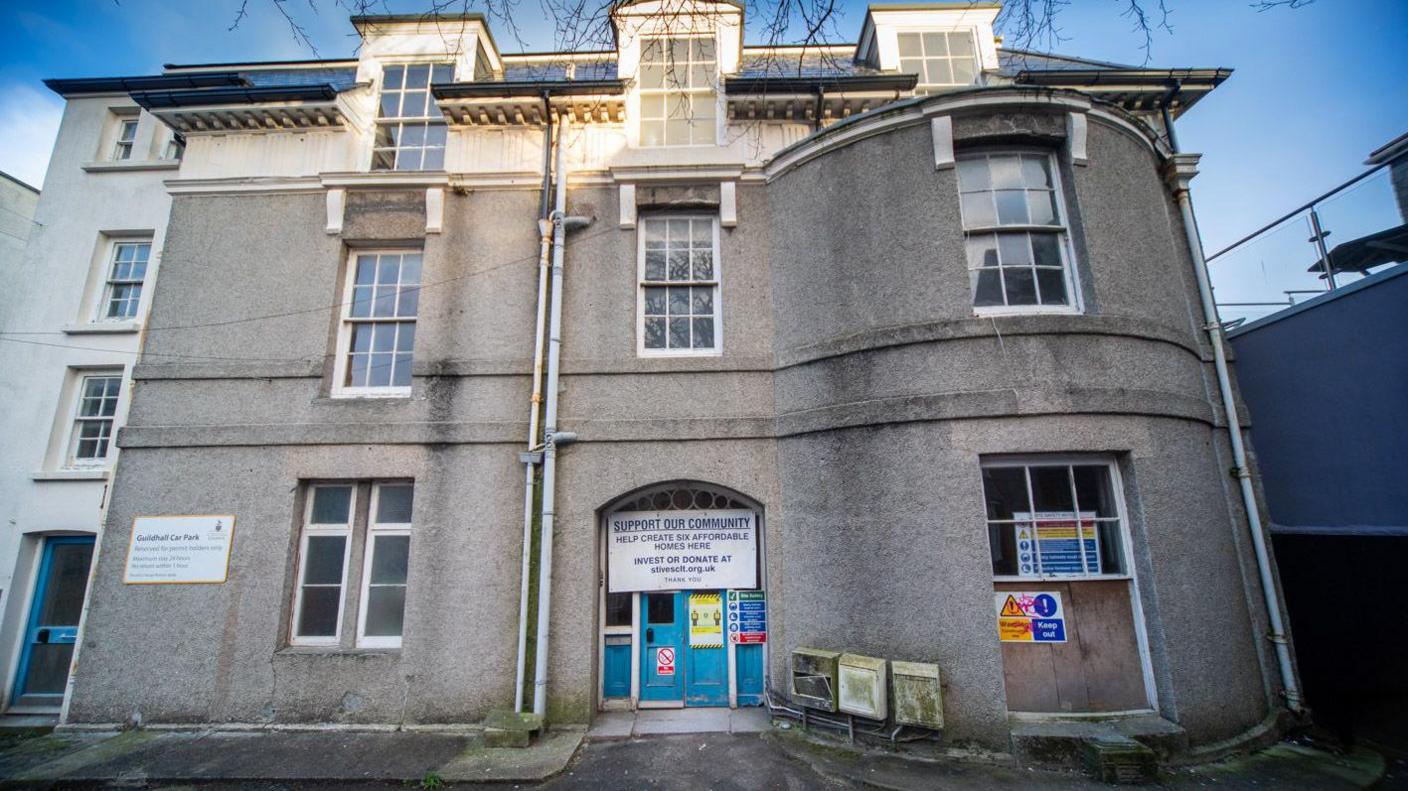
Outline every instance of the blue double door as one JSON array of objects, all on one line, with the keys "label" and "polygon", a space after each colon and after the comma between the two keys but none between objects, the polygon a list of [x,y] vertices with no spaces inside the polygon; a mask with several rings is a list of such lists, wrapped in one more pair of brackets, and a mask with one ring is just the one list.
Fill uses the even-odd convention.
[{"label": "blue double door", "polygon": [[[640,697],[642,701],[662,703],[678,702],[686,706],[729,706],[727,649],[721,639],[717,646],[690,645],[689,612],[690,591],[642,593],[641,655],[641,680]],[[723,595],[721,591],[695,592],[708,594]]]},{"label": "blue double door", "polygon": [[45,538],[21,652],[12,703],[16,707],[56,707],[61,705],[66,687],[93,554],[94,538],[85,536]]}]

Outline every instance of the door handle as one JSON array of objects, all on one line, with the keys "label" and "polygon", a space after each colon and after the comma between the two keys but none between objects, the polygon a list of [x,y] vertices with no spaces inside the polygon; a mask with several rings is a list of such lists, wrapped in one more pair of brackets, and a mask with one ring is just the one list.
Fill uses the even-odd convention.
[{"label": "door handle", "polygon": [[647,628],[645,637],[647,642],[653,642],[653,628]]},{"label": "door handle", "polygon": [[36,638],[36,642],[42,644],[47,644],[50,640],[50,630],[47,628],[43,628],[38,631]]}]

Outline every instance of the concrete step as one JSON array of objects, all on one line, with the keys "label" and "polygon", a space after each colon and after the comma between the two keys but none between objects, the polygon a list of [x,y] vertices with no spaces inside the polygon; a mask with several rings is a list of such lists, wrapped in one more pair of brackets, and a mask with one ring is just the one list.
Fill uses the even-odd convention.
[{"label": "concrete step", "polygon": [[1153,714],[1095,719],[1033,719],[1015,716],[1009,720],[1012,752],[1019,759],[1038,764],[1081,768],[1084,764],[1083,750],[1086,742],[1103,738],[1131,740],[1151,750],[1155,758],[1161,762],[1188,750],[1188,736],[1181,726]]}]

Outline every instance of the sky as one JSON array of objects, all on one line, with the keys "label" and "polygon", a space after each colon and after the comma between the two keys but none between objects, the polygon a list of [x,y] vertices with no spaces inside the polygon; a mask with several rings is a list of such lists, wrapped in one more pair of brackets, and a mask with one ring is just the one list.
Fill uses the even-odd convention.
[{"label": "sky", "polygon": [[[1211,252],[1363,171],[1367,153],[1408,130],[1408,0],[1318,0],[1296,9],[1254,10],[1251,0],[1166,0],[1172,32],[1156,32],[1146,64],[1157,67],[1231,67],[1234,75],[1177,122],[1180,148],[1204,155],[1193,190],[1206,248]],[[172,0],[0,0],[0,170],[40,186],[63,106],[40,80],[49,77],[121,76],[158,73],[163,64],[351,56],[357,43],[343,3],[332,0],[288,0],[288,6],[304,24],[317,51],[294,38],[271,0],[248,0],[248,15],[232,30],[241,0],[206,0],[197,4]],[[1145,64],[1144,38],[1120,12],[1128,0],[1073,0],[1058,16],[1062,39],[1041,49],[1120,63]],[[536,2],[517,0],[519,37],[491,24],[504,51],[554,49],[552,32]],[[847,42],[857,38],[867,4],[862,0],[841,0],[836,32]],[[386,0],[393,11],[408,12],[425,8],[410,0]],[[1372,184],[1359,197],[1367,203],[1383,203]],[[1344,203],[1340,215],[1363,214]],[[1346,229],[1338,239],[1359,235]]]}]

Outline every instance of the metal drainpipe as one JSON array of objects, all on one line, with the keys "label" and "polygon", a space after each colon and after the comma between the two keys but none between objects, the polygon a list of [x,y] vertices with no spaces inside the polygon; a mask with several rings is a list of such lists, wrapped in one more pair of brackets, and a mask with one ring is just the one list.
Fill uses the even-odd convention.
[{"label": "metal drainpipe", "polygon": [[[1207,334],[1213,349],[1215,371],[1222,403],[1226,416],[1234,465],[1254,550],[1262,592],[1266,605],[1270,630],[1269,638],[1275,647],[1287,708],[1294,713],[1301,713],[1303,708],[1282,619],[1280,598],[1272,572],[1259,509],[1252,483],[1223,343],[1222,327],[1217,311],[1188,185],[1196,170],[1186,174],[1179,169],[1177,173],[1176,192],[1188,245],[1193,261]],[[1172,133],[1172,126],[1165,106],[1164,115],[1172,149],[1177,157],[1176,143]]]},{"label": "metal drainpipe", "polygon": [[563,267],[565,252],[565,237],[568,230],[586,226],[590,221],[584,218],[566,216],[565,211],[567,173],[565,162],[566,133],[570,119],[564,114],[558,136],[556,176],[556,204],[551,216],[553,227],[553,253],[549,321],[544,422],[544,443],[539,576],[533,713],[543,716],[546,712],[551,600],[551,585],[555,498],[556,456],[558,447],[576,439],[575,435],[557,430],[557,420],[561,338]]},{"label": "metal drainpipe", "polygon": [[543,175],[538,224],[540,239],[540,249],[532,388],[528,442],[528,453],[524,454],[525,490],[517,653],[514,706],[514,712],[522,712],[526,669],[528,613],[531,569],[531,549],[533,516],[535,451],[539,442],[540,410],[542,398],[543,361],[545,342],[545,323],[551,242],[551,224],[549,220],[551,177],[552,125],[548,92],[543,91],[544,146],[542,163]]}]

